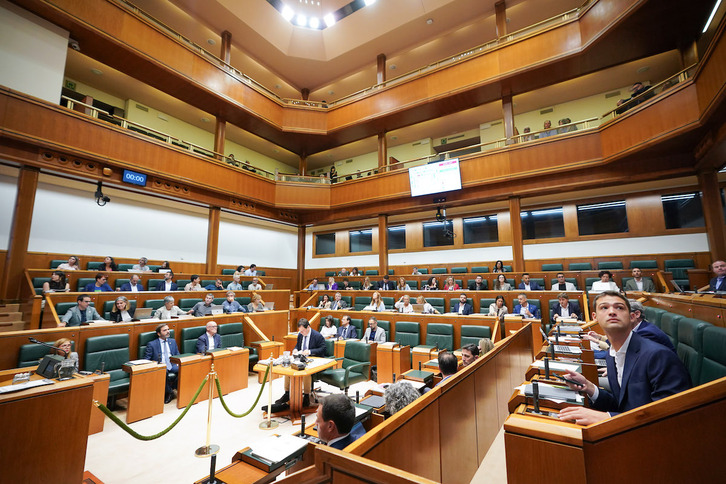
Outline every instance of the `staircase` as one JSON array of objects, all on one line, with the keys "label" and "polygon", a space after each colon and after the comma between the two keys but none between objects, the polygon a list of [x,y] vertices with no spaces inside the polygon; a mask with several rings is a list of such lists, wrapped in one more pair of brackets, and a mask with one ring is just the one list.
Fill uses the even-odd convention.
[{"label": "staircase", "polygon": [[0,332],[17,331],[29,329],[29,324],[23,320],[23,314],[20,310],[20,303],[0,303]]}]

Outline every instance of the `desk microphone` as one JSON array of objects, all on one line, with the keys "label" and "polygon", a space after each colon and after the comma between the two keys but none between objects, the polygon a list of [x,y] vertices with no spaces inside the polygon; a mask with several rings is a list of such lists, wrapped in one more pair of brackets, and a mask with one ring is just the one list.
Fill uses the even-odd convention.
[{"label": "desk microphone", "polygon": [[532,382],[533,400],[534,412],[532,412],[538,414],[540,413],[539,404],[539,393],[538,384],[537,380]]},{"label": "desk microphone", "polygon": [[67,356],[68,353],[64,350],[58,347],[51,345],[51,344],[40,341],[35,338],[29,336],[28,340],[35,344],[39,344],[44,346],[55,350],[59,352],[64,356]]},{"label": "desk microphone", "polygon": [[393,383],[397,382],[396,381],[396,375],[394,372],[392,376]]},{"label": "desk microphone", "polygon": [[544,360],[545,379],[549,380],[550,378],[549,358],[545,357]]},{"label": "desk microphone", "polygon": [[421,361],[419,361],[418,364],[419,367],[418,370],[421,371],[422,367]]},{"label": "desk microphone", "polygon": [[556,329],[555,336],[555,344],[558,344],[559,346],[559,341],[560,331],[559,324]]},{"label": "desk microphone", "polygon": [[301,418],[301,436],[305,437],[305,415],[302,415]]},{"label": "desk microphone", "polygon": [[360,399],[359,390],[356,390],[356,404],[360,403]]},{"label": "desk microphone", "polygon": [[553,360],[556,358],[555,345],[551,345],[550,347],[551,351],[551,356]]}]

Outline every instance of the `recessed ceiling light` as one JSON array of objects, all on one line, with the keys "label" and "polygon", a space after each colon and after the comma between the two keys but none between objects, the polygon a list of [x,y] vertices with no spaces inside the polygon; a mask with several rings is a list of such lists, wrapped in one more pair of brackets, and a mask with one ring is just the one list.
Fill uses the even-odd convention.
[{"label": "recessed ceiling light", "polygon": [[281,13],[284,19],[288,21],[291,21],[294,16],[294,12],[288,5],[284,6]]},{"label": "recessed ceiling light", "polygon": [[214,39],[210,38],[211,39],[207,39],[207,43],[212,46],[216,44],[216,41]]},{"label": "recessed ceiling light", "polygon": [[368,6],[369,6],[375,3],[377,1],[375,0],[364,0],[365,5]]},{"label": "recessed ceiling light", "polygon": [[426,21],[427,24],[430,25],[434,23],[434,20],[432,18],[428,18]]},{"label": "recessed ceiling light", "polygon": [[325,15],[323,19],[327,27],[330,27],[336,23],[335,17],[334,17],[332,13]]},{"label": "recessed ceiling light", "polygon": [[318,18],[316,17],[311,17],[309,21],[309,24],[310,28],[314,29],[318,29],[320,22]]},{"label": "recessed ceiling light", "polygon": [[334,93],[334,91],[333,90],[329,90],[328,93],[329,95],[333,95]]},{"label": "recessed ceiling light", "polygon": [[302,14],[298,14],[296,18],[296,24],[299,26],[306,26],[307,24],[307,19],[306,15]]},{"label": "recessed ceiling light", "polygon": [[648,71],[649,70],[649,66],[645,66],[638,68],[636,72],[640,74],[641,74]]},{"label": "recessed ceiling light", "polygon": [[389,67],[389,69],[394,70],[398,69],[397,68],[397,65],[393,64],[392,63]]},{"label": "recessed ceiling light", "polygon": [[202,122],[206,123],[210,122],[210,119],[205,117],[202,117],[201,120]]},{"label": "recessed ceiling light", "polygon": [[102,75],[103,73],[102,71],[96,68],[93,68],[89,70],[96,75]]}]

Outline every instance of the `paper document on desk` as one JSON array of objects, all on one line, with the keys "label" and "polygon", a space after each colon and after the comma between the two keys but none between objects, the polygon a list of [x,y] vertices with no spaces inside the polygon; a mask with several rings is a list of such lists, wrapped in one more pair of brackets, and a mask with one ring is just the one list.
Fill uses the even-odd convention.
[{"label": "paper document on desk", "polygon": [[[578,343],[582,341],[579,337],[571,336],[560,335],[558,339],[559,339],[560,342],[567,342]],[[550,336],[547,340],[551,343],[555,343],[556,339],[554,336]]]},{"label": "paper document on desk", "polygon": [[138,360],[133,360],[126,363],[126,364],[133,365],[138,365],[150,363],[154,363],[153,361],[146,359],[136,359]]},{"label": "paper document on desk", "polygon": [[[553,361],[549,361],[549,369],[552,371],[565,371],[569,370],[575,372],[581,372],[581,365],[576,363],[568,363]],[[539,369],[544,369],[544,360],[536,360],[532,366]]]},{"label": "paper document on desk", "polygon": [[[577,392],[566,387],[553,385],[539,382],[538,385],[539,399],[546,399],[556,403],[564,403],[566,402],[582,404],[584,400],[583,396]],[[520,392],[528,397],[532,397],[533,393],[532,384],[527,384],[520,387]]]},{"label": "paper document on desk", "polygon": [[252,449],[252,455],[260,459],[267,461],[271,464],[284,461],[294,454],[307,446],[307,441],[288,435],[281,436],[269,436],[256,443]]},{"label": "paper document on desk", "polygon": [[307,368],[314,368],[318,366],[324,365],[333,361],[332,359],[324,358],[317,358],[313,359],[309,359],[307,363]]},{"label": "paper document on desk", "polygon": [[0,394],[2,394],[24,390],[40,386],[49,385],[53,384],[55,382],[49,379],[42,379],[40,380],[32,380],[20,383],[2,386],[0,386]]}]

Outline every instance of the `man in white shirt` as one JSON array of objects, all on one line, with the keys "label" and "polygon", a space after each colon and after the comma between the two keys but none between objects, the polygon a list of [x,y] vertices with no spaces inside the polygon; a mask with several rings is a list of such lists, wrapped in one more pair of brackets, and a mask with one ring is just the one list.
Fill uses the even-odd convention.
[{"label": "man in white shirt", "polygon": [[214,321],[209,321],[206,325],[206,332],[199,337],[196,344],[196,352],[199,353],[204,354],[208,351],[221,347],[221,338],[218,332],[218,324]]},{"label": "man in white shirt", "polygon": [[233,277],[233,281],[232,282],[228,284],[227,289],[228,290],[236,291],[244,289],[240,282],[240,275],[236,273]]},{"label": "man in white shirt", "polygon": [[262,290],[262,287],[257,277],[253,277],[252,281],[248,286],[248,290],[254,290],[252,291]]},{"label": "man in white shirt", "polygon": [[135,292],[144,291],[144,287],[140,282],[140,276],[134,273],[130,278],[129,282],[122,285],[117,291],[130,292]]},{"label": "man in white shirt", "polygon": [[552,285],[551,290],[554,291],[578,291],[573,283],[566,281],[564,273],[558,273],[556,277],[558,281]]},{"label": "man in white shirt", "polygon": [[244,271],[245,276],[255,276],[257,275],[256,264],[251,264],[248,269]]},{"label": "man in white shirt", "polygon": [[394,305],[399,312],[404,313],[413,313],[413,307],[410,303],[410,299],[409,295],[403,295]]}]

